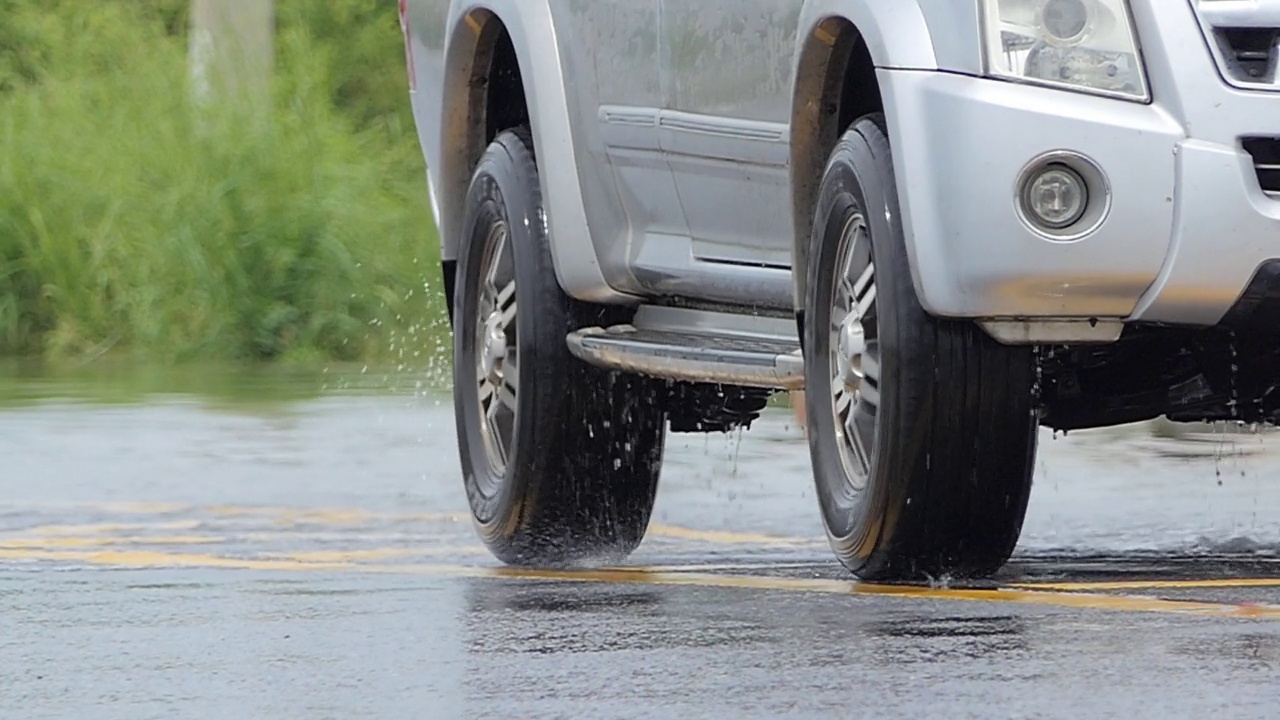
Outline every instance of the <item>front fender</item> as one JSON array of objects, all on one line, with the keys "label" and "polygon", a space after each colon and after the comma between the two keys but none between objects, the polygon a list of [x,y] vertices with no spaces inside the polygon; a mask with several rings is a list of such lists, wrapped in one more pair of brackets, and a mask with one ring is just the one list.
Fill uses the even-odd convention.
[{"label": "front fender", "polygon": [[[828,154],[837,141],[840,128],[831,108],[838,102],[844,79],[841,73],[855,38],[861,37],[875,67],[920,70],[937,70],[938,63],[926,18],[915,0],[808,0],[802,10],[793,70],[793,99],[790,146],[791,160],[790,166],[794,235],[792,259],[795,308],[804,309],[806,269],[817,193]],[[885,112],[892,122],[895,109],[887,106]]]},{"label": "front fender", "polygon": [[813,40],[822,41],[822,24],[828,19],[841,18],[853,24],[864,40],[877,68],[933,70],[938,68],[933,42],[925,17],[915,0],[807,0],[802,11],[799,26],[802,31],[798,38],[797,58],[801,57],[806,45]]},{"label": "front fender", "polygon": [[476,55],[496,19],[507,28],[520,67],[539,170],[551,248],[557,277],[565,292],[583,301],[608,302],[625,297],[610,288],[600,267],[587,221],[572,127],[571,110],[555,23],[549,3],[523,0],[454,0],[450,7],[447,27],[452,28],[446,41],[442,101],[440,188],[442,247],[445,258],[455,258],[470,173],[484,148],[485,118],[475,116],[479,104],[472,94],[484,90],[474,85]]}]

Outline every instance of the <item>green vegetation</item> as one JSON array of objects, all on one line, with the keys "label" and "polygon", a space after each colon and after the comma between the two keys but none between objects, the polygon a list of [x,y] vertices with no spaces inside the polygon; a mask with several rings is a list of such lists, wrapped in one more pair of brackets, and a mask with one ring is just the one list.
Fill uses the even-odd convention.
[{"label": "green vegetation", "polygon": [[269,112],[252,113],[234,103],[195,104],[187,79],[187,0],[0,0],[0,239],[0,355],[83,361],[107,354],[144,361],[245,360],[403,360],[434,353],[444,335],[443,306],[438,294],[438,246],[425,197],[422,162],[409,113],[402,46],[395,3],[378,0],[278,0],[276,66]]}]

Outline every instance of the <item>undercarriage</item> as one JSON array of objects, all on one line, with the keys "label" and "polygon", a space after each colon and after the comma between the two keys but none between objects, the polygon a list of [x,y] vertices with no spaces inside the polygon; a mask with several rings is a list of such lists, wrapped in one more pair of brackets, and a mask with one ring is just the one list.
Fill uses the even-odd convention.
[{"label": "undercarriage", "polygon": [[1111,426],[1165,416],[1174,421],[1237,421],[1247,423],[1275,423],[1280,417],[1280,329],[1274,320],[1280,316],[1280,261],[1266,263],[1221,323],[1213,327],[1195,328],[1136,323],[1127,326],[1118,342],[1096,346],[1040,348],[1042,425],[1061,430]]}]

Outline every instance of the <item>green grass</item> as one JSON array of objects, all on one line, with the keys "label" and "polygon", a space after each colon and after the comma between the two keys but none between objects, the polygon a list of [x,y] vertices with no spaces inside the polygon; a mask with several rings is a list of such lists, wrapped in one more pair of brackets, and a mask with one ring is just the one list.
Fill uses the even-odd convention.
[{"label": "green grass", "polygon": [[[274,359],[297,360],[402,360],[434,353],[446,334],[438,280],[438,245],[425,199],[422,160],[405,110],[360,98],[368,86],[387,96],[391,77],[403,82],[403,61],[366,62],[371,79],[352,78],[341,48],[305,21],[305,11],[332,12],[345,3],[282,3],[271,107],[257,113],[227,102],[201,106],[190,100],[184,39],[163,21],[145,17],[140,5],[104,0],[92,3],[52,3],[44,14],[8,23],[35,51],[0,56],[0,355],[86,361],[107,354],[157,361]],[[380,4],[388,12],[359,42],[388,44],[379,57],[397,59],[400,45],[393,2]]]}]

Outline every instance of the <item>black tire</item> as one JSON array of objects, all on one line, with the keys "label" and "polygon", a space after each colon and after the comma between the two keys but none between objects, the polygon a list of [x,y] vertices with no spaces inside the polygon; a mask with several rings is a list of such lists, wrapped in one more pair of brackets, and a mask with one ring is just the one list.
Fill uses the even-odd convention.
[{"label": "black tire", "polygon": [[809,441],[818,498],[832,549],[849,570],[867,580],[905,580],[989,575],[1008,561],[1020,535],[1033,475],[1038,428],[1033,399],[1034,357],[1032,348],[1001,346],[971,321],[939,319],[925,312],[914,289],[903,231],[890,149],[882,114],[860,118],[840,140],[830,157],[820,188],[809,257],[804,338]]},{"label": "black tire", "polygon": [[[465,486],[477,530],[492,554],[507,564],[556,566],[580,562],[621,560],[639,545],[647,528],[657,488],[665,435],[665,414],[637,378],[601,371],[570,356],[565,335],[580,327],[611,322],[615,309],[587,305],[569,298],[559,286],[553,266],[532,142],[527,127],[500,133],[477,165],[467,196],[454,297],[454,393],[458,443]],[[488,409],[495,406],[494,423],[489,423]],[[481,312],[489,323],[480,328]],[[482,345],[480,337],[496,338]]]}]

